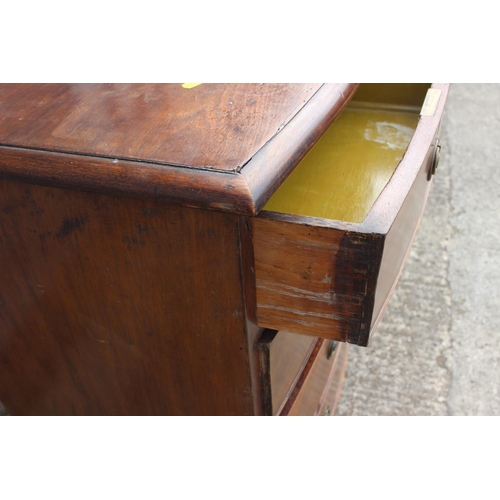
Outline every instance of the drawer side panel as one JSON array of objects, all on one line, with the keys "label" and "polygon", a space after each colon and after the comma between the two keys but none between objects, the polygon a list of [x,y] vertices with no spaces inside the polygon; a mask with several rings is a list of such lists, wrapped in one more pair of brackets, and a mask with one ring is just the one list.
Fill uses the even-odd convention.
[{"label": "drawer side panel", "polygon": [[284,222],[265,218],[255,218],[254,225],[257,302],[257,314],[259,326],[337,340],[357,343],[361,329],[369,328],[377,275],[381,252],[381,238],[377,235],[346,232],[331,228]]}]

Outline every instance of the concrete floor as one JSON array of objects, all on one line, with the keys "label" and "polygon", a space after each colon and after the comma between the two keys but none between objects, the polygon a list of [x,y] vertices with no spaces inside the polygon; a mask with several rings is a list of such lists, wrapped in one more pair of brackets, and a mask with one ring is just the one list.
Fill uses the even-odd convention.
[{"label": "concrete floor", "polygon": [[345,383],[337,414],[342,416],[353,415],[500,415],[500,216],[500,84],[454,84],[451,88],[441,131],[442,154],[423,221],[403,275],[378,330],[367,348],[351,346]]}]

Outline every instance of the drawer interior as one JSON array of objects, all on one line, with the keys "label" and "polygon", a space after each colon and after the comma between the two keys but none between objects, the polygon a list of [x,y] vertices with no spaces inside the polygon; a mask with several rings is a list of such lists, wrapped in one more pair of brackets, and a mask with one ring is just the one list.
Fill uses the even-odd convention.
[{"label": "drawer interior", "polygon": [[403,156],[418,124],[419,114],[430,84],[361,84],[350,103],[270,199],[263,210],[358,223],[362,222],[377,198],[390,179]]}]

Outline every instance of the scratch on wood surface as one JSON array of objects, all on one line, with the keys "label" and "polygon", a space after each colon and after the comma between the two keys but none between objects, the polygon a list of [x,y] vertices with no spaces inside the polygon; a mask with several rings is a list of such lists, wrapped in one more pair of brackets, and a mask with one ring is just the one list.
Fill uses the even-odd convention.
[{"label": "scratch on wood surface", "polygon": [[307,293],[304,291],[298,294],[270,287],[266,287],[257,285],[258,289],[271,292],[277,292],[284,296],[310,300],[312,301],[326,303],[330,305],[334,303],[332,299],[334,295],[328,292],[324,293]]},{"label": "scratch on wood surface", "polygon": [[[311,312],[298,309],[294,309],[280,306],[257,303],[260,309],[266,309],[292,313],[302,317],[308,316],[313,317],[331,319],[342,320],[346,319],[344,317],[333,314],[329,314],[316,312]],[[315,324],[307,322],[302,324]],[[294,319],[293,319],[294,322],[300,322]]]}]

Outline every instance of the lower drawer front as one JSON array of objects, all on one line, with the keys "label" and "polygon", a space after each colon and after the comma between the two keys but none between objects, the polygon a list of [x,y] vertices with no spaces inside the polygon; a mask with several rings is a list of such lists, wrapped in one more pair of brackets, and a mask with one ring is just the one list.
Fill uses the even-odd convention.
[{"label": "lower drawer front", "polygon": [[309,336],[299,335],[284,331],[279,332],[267,330],[262,335],[256,347],[259,359],[259,371],[263,411],[264,415],[274,415],[278,413],[287,399],[297,380],[302,372],[317,340]]},{"label": "lower drawer front", "polygon": [[338,351],[330,377],[330,379],[325,390],[325,395],[318,413],[321,416],[331,416],[335,415],[338,403],[340,399],[347,366],[349,344],[339,344]]},{"label": "lower drawer front", "polygon": [[336,348],[332,353],[332,341],[319,339],[316,349],[311,355],[310,359],[289,398],[279,415],[286,416],[312,416],[325,414],[327,406],[330,414],[334,413],[340,394],[346,368],[347,354],[347,345],[336,344]]}]

